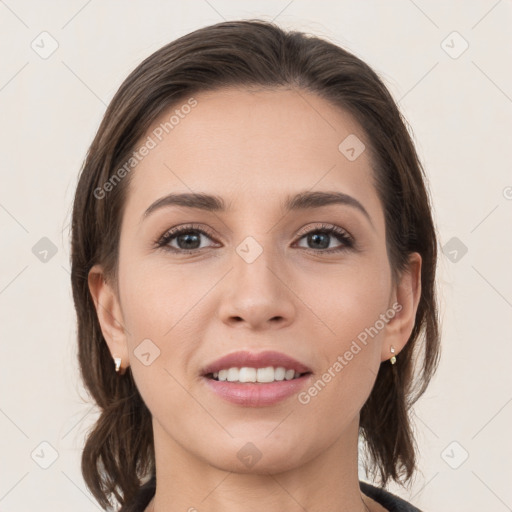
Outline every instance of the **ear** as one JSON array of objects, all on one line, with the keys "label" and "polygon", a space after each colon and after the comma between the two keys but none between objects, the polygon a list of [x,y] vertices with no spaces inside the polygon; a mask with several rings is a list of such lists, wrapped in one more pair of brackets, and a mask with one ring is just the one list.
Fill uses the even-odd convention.
[{"label": "ear", "polygon": [[[405,346],[410,336],[414,326],[416,314],[421,294],[421,270],[422,260],[419,253],[415,252],[410,254],[408,266],[402,273],[398,282],[392,290],[390,307],[395,311],[395,316],[387,323],[385,331],[385,336],[382,347],[381,361],[389,360],[393,355],[396,356]],[[392,346],[395,350],[394,354],[390,351]]]},{"label": "ear", "polygon": [[94,265],[89,272],[88,277],[88,286],[95,305],[96,311],[103,335],[113,358],[117,357],[121,358],[121,366],[119,370],[121,374],[125,373],[129,361],[126,335],[122,311],[119,300],[112,284],[107,281],[105,275],[103,268],[99,265]]}]

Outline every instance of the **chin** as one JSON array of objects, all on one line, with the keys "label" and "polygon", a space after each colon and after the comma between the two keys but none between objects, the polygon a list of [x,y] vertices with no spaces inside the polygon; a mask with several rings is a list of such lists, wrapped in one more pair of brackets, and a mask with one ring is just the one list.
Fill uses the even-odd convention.
[{"label": "chin", "polygon": [[281,451],[273,454],[263,454],[259,460],[250,464],[239,460],[236,453],[234,457],[227,457],[226,460],[217,460],[209,462],[210,465],[227,472],[242,474],[263,475],[283,473],[292,470],[301,464],[298,461],[289,459],[289,453]]},{"label": "chin", "polygon": [[[304,444],[293,442],[291,437],[286,444],[280,439],[270,439],[266,432],[255,437],[247,436],[232,439],[226,444],[219,446],[219,450],[202,456],[210,465],[220,470],[243,474],[275,474],[285,472],[300,466],[308,459]],[[298,446],[302,447],[299,452]]]}]

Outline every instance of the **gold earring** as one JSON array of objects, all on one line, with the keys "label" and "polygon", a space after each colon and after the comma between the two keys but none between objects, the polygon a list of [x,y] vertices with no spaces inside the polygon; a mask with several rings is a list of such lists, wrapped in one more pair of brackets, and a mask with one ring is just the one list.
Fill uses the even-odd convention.
[{"label": "gold earring", "polygon": [[393,364],[397,363],[396,362],[395,350],[393,346],[390,347],[390,351],[393,355],[390,359],[390,363]]},{"label": "gold earring", "polygon": [[116,357],[114,358],[115,364],[115,369],[116,373],[119,372],[121,364],[122,359],[120,357]]}]

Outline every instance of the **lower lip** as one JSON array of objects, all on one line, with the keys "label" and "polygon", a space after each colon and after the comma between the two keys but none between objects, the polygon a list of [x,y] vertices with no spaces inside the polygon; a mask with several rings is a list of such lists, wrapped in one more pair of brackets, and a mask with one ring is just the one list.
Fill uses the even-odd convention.
[{"label": "lower lip", "polygon": [[224,399],[235,404],[247,407],[260,407],[273,405],[299,392],[307,383],[313,374],[306,374],[298,378],[290,380],[276,381],[269,383],[244,383],[224,381],[219,381],[205,377],[203,377],[210,389]]}]

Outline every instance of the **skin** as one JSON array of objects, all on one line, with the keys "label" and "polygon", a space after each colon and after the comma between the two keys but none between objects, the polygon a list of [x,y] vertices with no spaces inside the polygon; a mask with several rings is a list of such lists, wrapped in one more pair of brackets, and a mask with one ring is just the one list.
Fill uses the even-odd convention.
[{"label": "skin", "polygon": [[[369,150],[350,162],[337,147],[351,133],[365,141],[365,133],[350,115],[307,91],[229,88],[195,95],[198,105],[134,169],[121,228],[118,283],[105,282],[102,265],[92,267],[88,281],[106,342],[113,356],[122,357],[122,370],[130,365],[137,386],[152,415],[156,457],[157,484],[155,498],[147,510],[184,511],[193,507],[199,511],[343,511],[386,510],[359,491],[357,464],[359,413],[371,391],[381,362],[390,358],[392,345],[397,357],[410,336],[421,291],[420,282],[421,256],[412,253],[409,267],[394,284],[386,251],[384,213],[373,183]],[[236,350],[285,352],[313,369],[313,383],[348,349],[357,335],[372,325],[397,302],[403,307],[308,404],[300,404],[295,395],[273,406],[250,408],[228,403],[207,389],[199,373],[203,365]],[[371,223],[354,207],[339,205],[286,213],[279,206],[285,195],[308,190],[341,191],[357,199],[370,214]],[[172,192],[193,192],[221,195],[232,209],[222,213],[170,207],[159,209],[141,221],[144,211],[156,200]],[[200,247],[195,254],[176,254],[152,246],[169,228],[191,222],[213,232],[213,238],[200,234]],[[318,229],[320,223],[339,226],[353,237],[358,249],[329,254],[297,232]],[[256,260],[248,264],[235,250],[250,235],[264,250]],[[144,365],[133,352],[144,339],[150,339],[161,353],[150,365]],[[250,441],[261,452],[261,459],[250,468],[237,457],[238,451]],[[344,246],[334,235],[327,235],[328,249]],[[178,107],[174,106],[151,126],[148,134]],[[175,238],[170,243],[176,250],[189,248]]]}]

